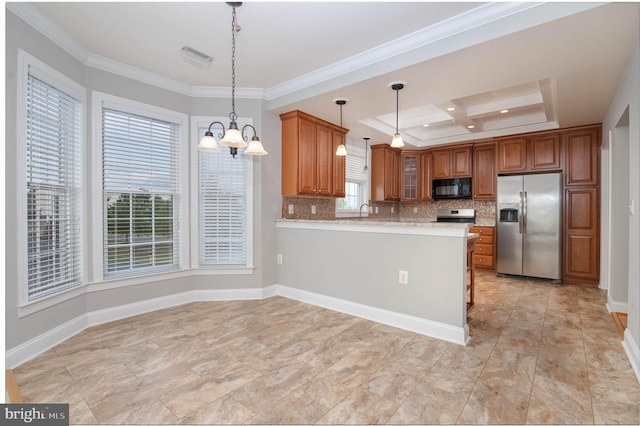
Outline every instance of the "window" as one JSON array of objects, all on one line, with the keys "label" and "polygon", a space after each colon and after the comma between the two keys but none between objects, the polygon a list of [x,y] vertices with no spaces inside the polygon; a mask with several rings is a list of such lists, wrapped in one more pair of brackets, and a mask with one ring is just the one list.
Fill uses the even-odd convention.
[{"label": "window", "polygon": [[103,273],[105,278],[154,273],[178,269],[181,265],[181,205],[182,201],[181,186],[181,126],[179,122],[156,118],[145,115],[134,113],[105,102],[102,106],[102,190],[103,200]]},{"label": "window", "polygon": [[[226,122],[224,118],[214,118],[194,117],[192,134],[198,139],[193,141],[194,160],[192,164],[197,164],[197,180],[194,184],[197,198],[197,234],[194,238],[198,255],[197,264],[193,267],[215,267],[219,266],[248,267],[252,265],[251,250],[252,194],[252,172],[253,158],[239,153],[235,159],[230,154],[228,148],[221,146],[219,152],[194,149],[196,145],[212,121]],[[248,123],[238,119],[238,128]]]},{"label": "window", "polygon": [[337,215],[342,216],[352,215],[359,212],[360,205],[366,202],[365,189],[367,181],[367,171],[364,169],[365,165],[364,150],[358,146],[349,145],[348,150],[348,154],[346,158],[346,178],[345,197],[336,200],[336,211]]},{"label": "window", "polygon": [[26,212],[23,216],[26,220],[26,302],[31,302],[79,285],[83,281],[81,154],[84,90],[76,84],[24,52],[19,50],[19,59],[23,73],[20,79],[21,98],[25,108],[19,107],[20,126],[20,140],[24,141],[19,168],[23,170],[26,187],[22,193],[26,195]]}]

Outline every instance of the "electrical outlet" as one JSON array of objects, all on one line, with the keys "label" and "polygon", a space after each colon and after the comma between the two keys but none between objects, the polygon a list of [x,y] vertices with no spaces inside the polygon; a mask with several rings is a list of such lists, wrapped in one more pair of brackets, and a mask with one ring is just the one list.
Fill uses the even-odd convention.
[{"label": "electrical outlet", "polygon": [[378,214],[379,213],[379,209],[377,205],[375,208],[375,214]]},{"label": "electrical outlet", "polygon": [[282,254],[277,254],[277,257],[276,258],[277,264],[283,264],[283,258]]},{"label": "electrical outlet", "polygon": [[294,205],[290,204],[288,206],[288,214],[294,214]]},{"label": "electrical outlet", "polygon": [[418,213],[418,207],[413,207],[413,213],[416,214]]},{"label": "electrical outlet", "polygon": [[390,209],[392,214],[393,212],[394,214],[394,208],[392,205]]},{"label": "electrical outlet", "polygon": [[315,215],[317,211],[316,209],[316,205],[312,205],[311,208],[311,214],[314,215]]},{"label": "electrical outlet", "polygon": [[399,270],[398,281],[401,284],[408,284],[408,271]]}]

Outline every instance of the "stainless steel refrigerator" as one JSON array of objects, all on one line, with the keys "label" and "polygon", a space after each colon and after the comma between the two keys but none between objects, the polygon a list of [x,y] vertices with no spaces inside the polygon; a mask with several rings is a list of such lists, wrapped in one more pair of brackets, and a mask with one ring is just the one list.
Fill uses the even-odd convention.
[{"label": "stainless steel refrigerator", "polygon": [[497,264],[496,271],[498,275],[517,275],[549,279],[560,283],[562,275],[562,241],[561,237],[562,187],[561,173],[543,174],[498,176],[497,189]]}]

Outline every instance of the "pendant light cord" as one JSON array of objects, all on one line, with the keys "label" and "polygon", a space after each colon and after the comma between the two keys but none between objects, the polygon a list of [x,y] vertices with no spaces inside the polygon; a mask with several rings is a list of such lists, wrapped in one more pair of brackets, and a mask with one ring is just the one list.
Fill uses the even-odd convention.
[{"label": "pendant light cord", "polygon": [[395,89],[396,93],[396,134],[398,134],[398,125],[399,107],[399,89]]},{"label": "pendant light cord", "polygon": [[236,7],[233,7],[232,10],[232,111],[229,115],[230,120],[234,123],[237,119],[237,115],[235,111],[235,64],[236,42],[236,32],[237,24],[236,11]]}]

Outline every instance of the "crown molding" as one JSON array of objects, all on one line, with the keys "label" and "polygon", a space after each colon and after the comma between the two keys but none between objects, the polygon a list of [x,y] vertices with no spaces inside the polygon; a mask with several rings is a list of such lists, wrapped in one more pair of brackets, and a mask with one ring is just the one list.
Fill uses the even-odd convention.
[{"label": "crown molding", "polygon": [[191,96],[192,88],[190,85],[180,82],[176,80],[160,76],[154,73],[150,72],[116,61],[94,54],[90,54],[84,65],[135,80],[184,95]]},{"label": "crown molding", "polygon": [[[269,88],[235,88],[239,98],[267,100],[269,109],[273,109],[327,90],[331,90],[445,54],[480,42],[598,6],[605,3],[547,3],[498,2],[485,4],[396,39],[296,78]],[[32,5],[24,2],[8,2],[5,7],[85,65],[139,81],[188,96],[199,97],[230,97],[230,88],[194,86],[93,54],[78,41],[65,32]],[[502,25],[487,31],[482,39],[471,37],[466,38],[461,35],[498,21],[504,21]],[[454,42],[447,46],[435,48],[437,43],[445,40]],[[507,18],[511,18],[513,22],[506,22]]]},{"label": "crown molding", "polygon": [[474,45],[606,4],[593,2],[571,3],[554,3],[497,2],[483,5],[424,28],[299,77],[269,88],[265,92],[265,99],[268,103],[267,109],[271,110],[326,92],[403,68]]},{"label": "crown molding", "polygon": [[50,40],[85,65],[90,53],[81,43],[62,30],[52,21],[31,4],[26,2],[6,2],[4,7],[15,14]]}]

